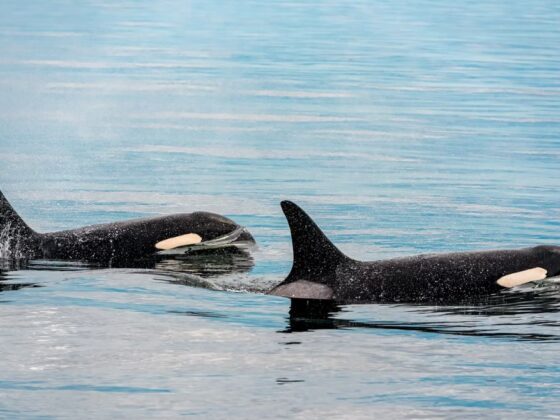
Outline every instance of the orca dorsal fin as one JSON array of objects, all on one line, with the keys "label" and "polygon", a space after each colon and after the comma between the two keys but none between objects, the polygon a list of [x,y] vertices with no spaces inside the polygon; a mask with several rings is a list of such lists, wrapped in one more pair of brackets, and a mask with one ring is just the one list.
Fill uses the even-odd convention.
[{"label": "orca dorsal fin", "polygon": [[0,233],[4,233],[5,236],[15,235],[30,236],[35,233],[23,220],[17,213],[10,204],[1,191],[0,192]]},{"label": "orca dorsal fin", "polygon": [[289,225],[291,233],[293,250],[293,264],[291,272],[283,284],[301,280],[306,280],[320,283],[324,283],[333,274],[335,269],[341,262],[350,260],[350,258],[343,254],[327,237],[317,225],[301,208],[291,201],[282,201],[281,206]]}]

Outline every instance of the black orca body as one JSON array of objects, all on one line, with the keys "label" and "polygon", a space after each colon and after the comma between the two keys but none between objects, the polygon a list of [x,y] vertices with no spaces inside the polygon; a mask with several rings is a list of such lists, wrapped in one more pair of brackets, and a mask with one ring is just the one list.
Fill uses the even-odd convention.
[{"label": "black orca body", "polygon": [[[158,242],[190,233],[199,235],[203,243],[229,237],[229,245],[254,243],[254,239],[249,232],[228,218],[213,213],[199,212],[172,215],[89,226],[77,229],[42,234],[34,231],[24,222],[0,191],[0,250],[4,257],[32,259],[80,260],[104,264],[124,266],[135,261],[153,257],[158,251],[155,246]],[[215,250],[220,248],[215,246],[207,249]]]},{"label": "black orca body", "polygon": [[353,260],[339,251],[305,212],[292,202],[284,200],[281,204],[291,230],[294,258],[291,272],[283,282],[271,290],[269,294],[297,299],[312,299],[333,300],[339,303],[404,302],[415,303],[449,303],[473,300],[503,290],[502,279],[525,282],[542,279],[560,274],[560,246],[539,246],[523,249],[423,255],[372,262],[364,262]]}]

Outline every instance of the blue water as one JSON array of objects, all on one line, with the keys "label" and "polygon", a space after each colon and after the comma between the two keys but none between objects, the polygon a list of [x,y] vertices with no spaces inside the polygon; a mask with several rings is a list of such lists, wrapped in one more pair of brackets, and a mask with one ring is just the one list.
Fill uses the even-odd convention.
[{"label": "blue water", "polygon": [[230,272],[165,263],[153,269],[101,269],[63,262],[35,261],[23,271],[4,266],[0,275],[0,418],[128,417],[287,418],[511,417],[554,418],[560,413],[560,286],[554,281],[501,294],[479,305],[444,307],[401,305],[344,306],[324,320],[289,318],[289,301],[261,294],[283,279],[292,265],[289,231],[278,203],[288,198],[303,206],[342,250],[355,258],[369,260],[429,252],[518,247],[560,242],[560,5],[555,1],[304,1],[290,2],[134,1],[2,1],[0,5],[0,188],[31,227],[43,232],[141,216],[200,210],[219,212],[248,227],[258,240],[253,269]]}]

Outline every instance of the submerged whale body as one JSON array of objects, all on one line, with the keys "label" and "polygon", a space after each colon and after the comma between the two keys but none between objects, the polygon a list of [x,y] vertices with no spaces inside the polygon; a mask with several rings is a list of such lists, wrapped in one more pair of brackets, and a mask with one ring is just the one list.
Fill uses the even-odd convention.
[{"label": "submerged whale body", "polygon": [[503,289],[542,279],[560,274],[560,247],[545,245],[522,249],[423,255],[371,262],[361,262],[348,257],[335,247],[308,215],[294,203],[284,200],[281,205],[290,227],[293,247],[293,264],[291,272],[283,282],[271,290],[269,294],[297,299],[314,300],[331,300],[342,303],[404,302],[447,303],[472,300],[497,292]]},{"label": "submerged whale body", "polygon": [[179,214],[89,226],[77,229],[42,234],[36,232],[26,224],[0,192],[0,257],[7,258],[79,260],[114,265],[124,265],[160,255],[169,256],[184,256],[190,253],[213,252],[226,250],[235,252],[236,248],[255,242],[249,231],[222,215],[205,212],[198,212]]}]

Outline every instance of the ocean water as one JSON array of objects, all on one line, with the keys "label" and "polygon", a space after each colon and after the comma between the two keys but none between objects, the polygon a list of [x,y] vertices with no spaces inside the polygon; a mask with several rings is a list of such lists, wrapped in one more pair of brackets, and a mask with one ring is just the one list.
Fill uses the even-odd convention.
[{"label": "ocean water", "polygon": [[560,411],[560,285],[557,280],[505,292],[471,306],[355,305],[335,307],[327,317],[290,316],[290,301],[263,294],[287,275],[291,265],[290,233],[278,203],[287,198],[303,206],[342,250],[356,259],[372,260],[420,253],[519,247],[560,242],[560,4],[554,0],[438,1],[157,1],[1,1],[0,6],[0,189],[31,227],[43,232],[143,216],[203,210],[221,213],[248,227],[259,243],[248,260],[184,263],[165,261],[153,269],[92,267],[82,263],[34,261],[20,267],[3,264],[0,275],[0,418],[173,418],[183,416],[211,418],[434,418],[501,417],[558,418]]}]

